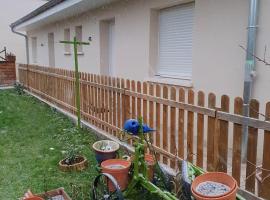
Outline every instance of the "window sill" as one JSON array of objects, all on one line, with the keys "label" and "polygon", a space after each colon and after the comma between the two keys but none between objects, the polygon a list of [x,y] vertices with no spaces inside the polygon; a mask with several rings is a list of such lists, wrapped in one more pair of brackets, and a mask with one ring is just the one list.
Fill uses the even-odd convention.
[{"label": "window sill", "polygon": [[178,78],[179,79],[173,78],[166,78],[158,76],[155,77],[146,79],[145,81],[155,83],[165,84],[175,86],[182,87],[191,88],[193,87],[193,83],[192,80],[188,79],[184,79]]},{"label": "window sill", "polygon": [[84,55],[84,52],[77,52],[77,55]]},{"label": "window sill", "polygon": [[64,52],[64,55],[71,55],[71,53],[69,52]]}]

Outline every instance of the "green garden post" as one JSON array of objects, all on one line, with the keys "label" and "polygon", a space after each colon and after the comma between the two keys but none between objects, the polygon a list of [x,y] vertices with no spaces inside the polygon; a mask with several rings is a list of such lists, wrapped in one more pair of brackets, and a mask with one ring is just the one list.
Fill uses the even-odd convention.
[{"label": "green garden post", "polygon": [[87,42],[83,42],[77,41],[76,37],[74,37],[73,41],[60,41],[60,43],[69,44],[73,45],[74,51],[75,69],[75,91],[76,99],[77,117],[77,124],[78,128],[81,128],[81,119],[80,102],[80,83],[79,76],[78,61],[78,57],[77,46],[80,45],[87,45],[91,44]]}]

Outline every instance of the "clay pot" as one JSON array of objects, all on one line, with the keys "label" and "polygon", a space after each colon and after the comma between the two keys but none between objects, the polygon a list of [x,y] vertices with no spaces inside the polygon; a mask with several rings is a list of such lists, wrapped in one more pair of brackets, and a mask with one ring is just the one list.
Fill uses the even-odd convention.
[{"label": "clay pot", "polygon": [[66,164],[65,161],[67,159],[64,159],[59,162],[59,166],[60,170],[65,172],[70,171],[81,171],[85,169],[88,165],[87,160],[86,158],[82,156],[78,156],[78,162],[71,165]]},{"label": "clay pot", "polygon": [[[192,183],[191,187],[191,191],[196,200],[235,200],[236,198],[236,193],[238,188],[236,180],[234,178],[227,174],[222,172],[210,172],[201,175],[195,178],[195,179]],[[206,196],[202,194],[197,192],[196,189],[199,184],[207,181],[211,181],[221,183],[227,185],[230,189],[231,190],[221,195],[213,196]]]},{"label": "clay pot", "polygon": [[[121,190],[125,190],[128,184],[128,175],[131,164],[131,162],[126,160],[120,159],[108,159],[110,160],[103,161],[101,164],[102,171],[103,173],[107,173],[113,176],[116,180]],[[110,191],[114,191],[114,189],[113,185],[110,181],[108,183],[108,187]]]},{"label": "clay pot", "polygon": [[154,170],[155,160],[153,156],[154,155],[149,154],[145,154],[145,158],[144,156],[147,165],[148,171],[148,177],[149,181],[153,181],[154,175]]},{"label": "clay pot", "polygon": [[[110,159],[115,159],[117,156],[117,151],[118,151],[120,147],[119,144],[113,141],[109,140],[102,140],[95,142],[92,146],[95,152],[95,156],[98,163],[100,164],[104,161]],[[111,148],[109,149],[102,149],[103,146],[108,146]]]},{"label": "clay pot", "polygon": [[45,200],[43,198],[36,196],[32,196],[34,197],[30,197],[23,199],[26,200]]}]

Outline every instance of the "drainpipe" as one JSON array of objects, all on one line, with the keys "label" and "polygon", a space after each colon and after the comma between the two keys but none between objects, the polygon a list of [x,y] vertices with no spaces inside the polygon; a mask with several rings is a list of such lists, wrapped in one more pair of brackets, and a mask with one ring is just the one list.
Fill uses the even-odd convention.
[{"label": "drainpipe", "polygon": [[25,34],[15,31],[13,26],[10,26],[12,32],[16,34],[24,37],[25,38],[26,46],[26,57],[27,65],[29,65],[29,49],[28,40],[28,36]]},{"label": "drainpipe", "polygon": [[[244,87],[243,95],[244,107],[244,116],[249,116],[249,102],[252,96],[252,92],[253,82],[255,73],[255,60],[253,55],[255,55],[256,45],[256,34],[258,26],[257,27],[258,13],[258,8],[259,0],[250,0],[249,18],[248,27],[247,43],[246,58],[245,68]],[[242,160],[246,159],[247,150],[248,134],[248,127],[244,125],[243,129],[242,146]]]}]

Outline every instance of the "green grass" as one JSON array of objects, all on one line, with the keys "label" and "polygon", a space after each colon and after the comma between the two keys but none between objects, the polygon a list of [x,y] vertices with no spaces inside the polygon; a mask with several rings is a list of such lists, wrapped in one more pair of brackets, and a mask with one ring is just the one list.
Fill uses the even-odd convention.
[{"label": "green grass", "polygon": [[[95,168],[96,162],[90,145],[96,140],[94,134],[84,130],[76,131],[72,122],[64,116],[56,112],[48,106],[29,96],[25,95],[19,95],[13,90],[0,90],[0,199],[11,200],[17,199],[23,195],[26,190],[30,188],[35,193],[40,193],[44,191],[60,187],[64,187],[71,196],[73,195],[74,199],[81,199],[74,196],[79,187],[83,187],[84,192],[80,192],[80,194],[88,194],[93,179],[97,174]],[[61,172],[58,168],[58,162],[64,157],[62,151],[64,151],[68,143],[72,143],[82,145],[82,151],[89,161],[89,167],[84,172],[75,172],[71,173],[65,172]]]}]

